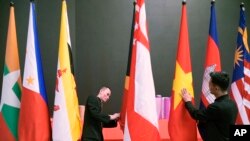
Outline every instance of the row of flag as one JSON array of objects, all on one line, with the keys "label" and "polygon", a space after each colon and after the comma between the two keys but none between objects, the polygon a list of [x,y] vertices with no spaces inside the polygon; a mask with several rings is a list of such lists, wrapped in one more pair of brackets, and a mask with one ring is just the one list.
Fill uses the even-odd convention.
[{"label": "row of flag", "polygon": [[[0,106],[0,141],[29,140],[40,141],[44,140],[73,141],[79,140],[81,136],[81,123],[79,113],[77,96],[71,57],[71,44],[69,31],[66,0],[62,0],[62,6],[60,34],[57,73],[53,119],[53,123],[51,128],[47,96],[43,76],[43,72],[40,53],[34,1],[33,3],[31,0],[25,62],[23,77],[23,82],[21,79],[16,32],[14,9],[14,4],[10,5],[10,14],[6,48],[5,62],[3,74],[3,81],[2,94]],[[147,25],[145,4],[144,0],[138,0],[134,5],[134,10],[128,61],[125,83],[120,123],[123,129],[125,141],[160,141],[159,128],[155,100],[155,90],[151,66],[150,49]],[[194,98],[190,52],[186,3],[184,0],[182,7],[180,29],[178,47],[171,100],[171,107],[169,121],[169,134],[172,141],[178,141],[182,140],[197,141],[197,136],[196,123],[189,115],[179,94],[181,89],[185,86]],[[247,30],[245,20],[245,12],[244,5],[241,5],[240,12],[240,18],[238,30],[237,45],[235,53],[235,61],[232,85],[229,93],[236,102],[239,109],[239,114],[237,120],[237,124],[249,124],[250,116],[250,93],[249,89],[250,77],[250,58],[249,49],[247,41]],[[211,9],[210,24],[203,79],[200,108],[204,108],[215,100],[213,97],[208,90],[209,72],[221,70],[220,56],[216,24],[215,3],[211,2]]]},{"label": "row of flag", "polygon": [[[159,141],[159,126],[157,120],[157,116],[154,97],[155,97],[155,90],[153,81],[150,54],[150,50],[145,9],[145,4],[144,0],[137,0],[134,6],[134,10],[131,35],[127,69],[125,80],[123,99],[120,124],[124,133],[124,141]],[[188,112],[185,108],[184,103],[180,95],[179,95],[182,88],[187,88],[190,93],[193,97],[192,101],[194,104],[194,96],[192,74],[192,70],[190,54],[188,27],[186,2],[183,1],[178,45],[175,69],[175,73],[171,97],[171,105],[168,129],[171,141],[197,141],[197,128],[196,121],[191,118]],[[234,99],[238,106],[239,112],[236,124],[249,124],[250,116],[250,58],[249,47],[247,41],[247,33],[244,4],[240,4],[240,17],[238,30],[237,45],[235,53],[234,69],[232,82],[230,92],[230,96]],[[209,91],[208,83],[210,78],[209,73],[213,71],[221,71],[220,50],[218,40],[216,21],[215,2],[211,1],[210,18],[210,22],[206,53],[202,86],[201,95],[200,109],[206,108],[209,104],[214,102],[215,98]],[[200,133],[202,134],[202,128],[199,128]]]},{"label": "row of flag", "polygon": [[10,11],[6,50],[3,78],[2,94],[0,108],[0,141],[47,141],[51,140],[60,141],[78,141],[81,137],[81,130],[82,128],[78,105],[78,101],[75,82],[73,73],[71,53],[71,45],[68,21],[66,0],[62,0],[61,26],[60,30],[59,49],[58,62],[56,74],[57,74],[53,117],[53,122],[52,127],[49,113],[47,96],[46,91],[43,74],[39,43],[36,19],[35,5],[33,1],[30,2],[30,6],[26,52],[25,63],[24,67],[23,80],[21,80],[21,75],[19,62],[18,47],[16,31],[14,5],[12,2],[10,6]]}]

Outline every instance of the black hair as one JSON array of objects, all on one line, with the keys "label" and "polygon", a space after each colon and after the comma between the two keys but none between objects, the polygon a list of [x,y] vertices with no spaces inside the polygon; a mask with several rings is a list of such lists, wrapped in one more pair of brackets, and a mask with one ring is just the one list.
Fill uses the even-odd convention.
[{"label": "black hair", "polygon": [[219,72],[212,72],[210,73],[211,81],[212,83],[218,86],[224,91],[226,91],[228,89],[229,85],[229,74],[223,71]]}]

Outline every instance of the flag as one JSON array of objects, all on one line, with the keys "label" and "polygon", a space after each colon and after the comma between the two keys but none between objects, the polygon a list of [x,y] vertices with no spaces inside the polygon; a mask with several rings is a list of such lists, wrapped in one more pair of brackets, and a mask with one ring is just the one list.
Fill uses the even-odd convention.
[{"label": "flag", "polygon": [[135,19],[134,21],[135,13],[135,4],[136,4],[134,1],[133,6],[133,16],[131,30],[131,35],[129,49],[128,60],[127,65],[126,78],[125,76],[124,90],[123,97],[122,106],[120,114],[120,119],[119,121],[121,129],[124,131],[125,122],[126,112],[127,102],[127,98],[129,87],[130,72],[131,58],[132,53],[133,41],[134,25],[135,25],[134,23]]},{"label": "flag", "polygon": [[200,106],[200,109],[204,109],[206,107],[210,104],[214,102],[215,98],[215,96],[211,94],[209,88],[210,72],[217,71],[221,71],[220,54],[219,48],[217,31],[216,20],[215,5],[215,1],[212,1],[210,11],[211,11],[210,20],[209,34],[208,39],[206,55],[205,62],[205,68],[203,76],[202,91]]},{"label": "flag", "polygon": [[197,139],[197,132],[196,124],[195,120],[192,119],[185,107],[184,102],[181,97],[180,95],[181,91],[181,89],[186,88],[190,94],[194,97],[193,89],[192,72],[191,66],[190,51],[189,44],[188,27],[186,7],[186,2],[182,2],[182,12],[180,28],[179,42],[178,45],[177,56],[175,70],[175,74],[172,91],[171,102],[170,114],[168,128],[171,141],[196,141]]},{"label": "flag", "polygon": [[137,0],[135,8],[135,16],[134,37],[132,50],[132,54],[130,70],[130,76],[127,97],[127,111],[125,119],[124,138],[125,141],[160,141],[158,122],[155,99],[155,90],[153,77],[152,72],[150,54],[150,49],[147,31],[147,26],[146,15],[145,4],[144,0]]},{"label": "flag", "polygon": [[43,75],[43,72],[40,52],[37,29],[35,13],[35,5],[33,1],[31,1],[30,4],[29,22],[27,39],[26,52],[24,71],[23,80],[23,88],[21,100],[19,124],[19,141],[47,141],[51,140],[51,127],[48,107],[48,103],[45,86]]},{"label": "flag", "polygon": [[[207,44],[207,48],[205,62],[205,67],[203,76],[202,89],[201,96],[200,109],[204,109],[210,104],[214,102],[215,98],[215,96],[214,95],[210,93],[209,86],[210,77],[210,73],[214,71],[221,71],[220,53],[219,49],[219,45],[218,41],[216,16],[215,7],[215,1],[213,1],[211,2],[210,13],[210,21],[209,34]],[[205,134],[205,130],[204,125],[202,122],[199,122],[198,127],[200,133],[202,137],[206,136]]]},{"label": "flag", "polygon": [[4,66],[3,75],[2,92],[0,106],[0,141],[13,141],[17,140],[18,134],[18,121],[20,108],[21,90],[21,80],[20,69],[19,60],[18,49],[16,33],[15,16],[14,8],[14,4],[12,3],[11,2],[10,9],[9,23],[8,30],[6,47],[5,62]]},{"label": "flag", "polygon": [[248,42],[246,22],[245,9],[243,4],[241,4],[240,9],[240,17],[238,31],[237,40],[237,44],[235,52],[234,63],[233,75],[232,79],[231,88],[230,94],[235,101],[237,105],[239,113],[238,114],[236,122],[238,124],[250,124],[250,92],[249,88],[250,84],[250,58]]},{"label": "flag", "polygon": [[75,80],[72,71],[70,59],[71,47],[70,35],[69,31],[68,20],[66,0],[63,0],[62,3],[61,24],[60,31],[59,50],[57,70],[57,75],[54,106],[53,121],[53,125],[52,132],[53,140],[58,141],[76,141],[81,138],[81,121],[79,111],[78,99],[77,97]]}]

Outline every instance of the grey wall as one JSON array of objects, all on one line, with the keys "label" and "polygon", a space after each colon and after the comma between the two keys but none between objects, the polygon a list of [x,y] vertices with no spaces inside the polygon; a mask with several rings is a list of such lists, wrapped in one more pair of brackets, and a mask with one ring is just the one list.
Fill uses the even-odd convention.
[{"label": "grey wall", "polygon": [[[121,98],[123,92],[124,78],[126,71],[128,53],[132,18],[133,0],[67,0],[70,29],[75,67],[75,72],[79,101],[80,104],[84,104],[87,96],[91,94],[96,94],[99,88],[103,85],[111,86],[112,92],[111,100],[106,104],[105,111],[112,112],[120,110]],[[151,57],[156,93],[165,96],[170,96],[174,74],[177,47],[181,12],[181,0],[145,0],[151,51]],[[44,73],[49,101],[49,105],[51,112],[53,108],[58,49],[61,7],[61,0],[35,0],[37,11],[37,19],[40,45],[44,68]],[[207,42],[210,13],[210,0],[187,0],[187,5],[191,54],[193,73],[194,89],[197,102],[199,102],[199,97],[203,72],[204,60]],[[240,0],[216,0],[216,8],[217,24],[219,43],[221,50],[222,69],[232,74],[234,55],[239,17],[239,9]],[[21,69],[23,70],[26,44],[28,22],[29,0],[16,0],[15,3],[17,31]],[[0,0],[0,74],[2,74],[4,59],[9,10],[9,0]],[[244,0],[246,9],[248,28],[250,25],[249,13],[250,7],[250,1]],[[0,75],[0,91],[2,86],[2,75]]]}]

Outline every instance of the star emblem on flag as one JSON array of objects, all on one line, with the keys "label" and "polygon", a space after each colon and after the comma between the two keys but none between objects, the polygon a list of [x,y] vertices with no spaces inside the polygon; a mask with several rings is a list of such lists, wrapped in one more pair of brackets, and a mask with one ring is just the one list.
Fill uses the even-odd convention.
[{"label": "star emblem on flag", "polygon": [[239,66],[240,66],[239,62],[244,60],[242,59],[243,55],[243,51],[242,48],[241,50],[242,46],[239,46],[236,50],[235,52],[234,65],[235,63],[234,68],[236,64]]},{"label": "star emblem on flag", "polygon": [[34,78],[31,76],[29,76],[26,80],[29,85],[33,85],[34,83]]}]

